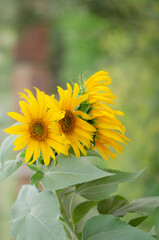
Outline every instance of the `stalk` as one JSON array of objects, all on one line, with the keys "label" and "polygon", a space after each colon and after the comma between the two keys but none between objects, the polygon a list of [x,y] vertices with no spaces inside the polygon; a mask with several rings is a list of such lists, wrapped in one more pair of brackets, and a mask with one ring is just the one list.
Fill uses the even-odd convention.
[{"label": "stalk", "polygon": [[68,218],[66,214],[63,206],[59,195],[57,190],[56,192],[55,190],[54,194],[56,195],[61,211],[61,214],[63,218],[64,222],[63,222],[65,226],[73,237],[74,237],[75,240],[81,240],[80,237],[79,237],[77,232],[73,227]]}]

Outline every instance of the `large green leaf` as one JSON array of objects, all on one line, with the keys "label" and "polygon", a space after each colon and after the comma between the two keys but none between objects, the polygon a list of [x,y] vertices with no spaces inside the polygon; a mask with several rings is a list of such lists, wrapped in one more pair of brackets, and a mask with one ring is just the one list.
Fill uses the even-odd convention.
[{"label": "large green leaf", "polygon": [[103,200],[101,200],[98,204],[97,208],[100,214],[113,214],[113,212],[117,209],[121,208],[123,206],[128,203],[127,199],[124,198],[124,197],[117,195],[115,196],[114,196],[110,198]]},{"label": "large green leaf", "polygon": [[17,137],[18,136],[13,135],[9,135],[8,137],[4,139],[1,145],[0,150],[0,163],[3,165],[5,161],[6,161],[9,154],[13,149],[14,147],[13,143]]},{"label": "large green leaf", "polygon": [[120,220],[120,219],[111,215],[99,215],[88,220],[84,226],[83,231],[83,235],[82,240],[130,240],[134,240],[138,239],[143,240],[154,240],[154,238],[140,230],[133,227]]},{"label": "large green leaf", "polygon": [[48,191],[43,191],[39,193],[35,187],[31,185],[26,185],[22,187],[22,188],[17,199],[12,208],[11,215],[12,221],[11,219],[10,225],[11,233],[13,237],[19,240],[58,240],[66,240],[65,232],[61,224],[59,219],[60,213],[59,207],[56,199],[53,193]]},{"label": "large green leaf", "polygon": [[155,208],[159,207],[159,197],[157,196],[155,197],[149,197],[137,199],[133,200],[132,202],[127,204],[113,212],[114,215],[119,216],[123,216],[127,214],[128,213],[133,212],[138,213],[142,215],[148,215],[152,213],[155,209]]},{"label": "large green leaf", "polygon": [[0,182],[4,181],[4,180],[17,170],[21,165],[22,164],[22,160],[8,160],[10,161],[6,161],[3,166],[0,162]]},{"label": "large green leaf", "polygon": [[76,224],[77,223],[90,211],[90,209],[97,205],[97,202],[91,201],[86,201],[84,202],[83,202],[76,206],[73,212],[73,218]]},{"label": "large green leaf", "polygon": [[57,158],[57,165],[53,166],[52,165],[46,173],[45,171],[45,175],[43,181],[44,188],[48,190],[55,190],[62,189],[66,187],[81,183],[108,176],[112,175],[114,173],[111,173],[101,170],[98,168],[89,163],[90,158],[96,158],[100,160],[98,157],[91,156],[83,157],[78,158],[73,155],[71,155],[67,157],[61,154]]},{"label": "large green leaf", "polygon": [[119,182],[120,183],[127,182],[132,180],[138,177],[143,171],[144,170],[137,172],[133,173],[123,172],[115,170],[107,170],[107,172],[111,173],[115,174],[114,175],[102,178],[89,182],[87,182],[77,186],[76,189],[76,193],[80,195],[89,200],[96,201],[101,200],[106,198],[111,194],[117,190]]}]

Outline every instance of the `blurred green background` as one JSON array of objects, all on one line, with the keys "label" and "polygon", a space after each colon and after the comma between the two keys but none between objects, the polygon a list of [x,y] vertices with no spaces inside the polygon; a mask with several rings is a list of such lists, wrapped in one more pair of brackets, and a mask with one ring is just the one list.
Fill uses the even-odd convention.
[{"label": "blurred green background", "polygon": [[[143,196],[159,195],[159,82],[159,60],[158,56],[159,40],[159,1],[157,0],[87,0],[60,0],[56,1],[52,0],[34,0],[30,1],[16,0],[1,0],[0,3],[0,143],[6,135],[3,131],[4,128],[9,126],[11,121],[7,115],[7,111],[13,111],[14,107],[14,101],[12,76],[15,65],[15,58],[13,50],[17,43],[18,38],[26,29],[35,24],[44,23],[48,27],[49,70],[53,78],[52,87],[55,83],[64,87],[66,82],[75,82],[81,76],[89,77],[97,71],[102,70],[108,71],[113,80],[110,88],[117,97],[114,109],[123,111],[126,115],[120,119],[126,127],[127,131],[126,136],[132,140],[122,155],[115,160],[108,160],[108,168],[113,168],[130,171],[135,171],[147,167],[143,175],[132,183],[128,183],[119,187],[118,193],[120,193],[130,200]],[[5,182],[0,185],[0,231],[1,239],[6,240],[11,239],[9,232],[9,226],[10,208],[16,198],[18,182],[19,177],[16,175],[11,177]],[[149,225],[146,230],[149,231]]]}]

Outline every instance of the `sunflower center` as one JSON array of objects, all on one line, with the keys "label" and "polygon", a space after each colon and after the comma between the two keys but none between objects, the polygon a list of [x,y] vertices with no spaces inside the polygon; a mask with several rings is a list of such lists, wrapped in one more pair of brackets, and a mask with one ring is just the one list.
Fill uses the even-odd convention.
[{"label": "sunflower center", "polygon": [[42,121],[38,120],[36,121],[34,121],[29,128],[29,131],[32,138],[39,141],[43,141],[47,138],[48,134],[48,130],[47,128]]},{"label": "sunflower center", "polygon": [[67,110],[65,114],[65,117],[63,119],[59,120],[60,125],[63,133],[66,134],[71,134],[74,128],[75,122],[75,118],[72,112],[68,110]]},{"label": "sunflower center", "polygon": [[38,123],[37,123],[35,124],[34,125],[34,133],[37,135],[43,135],[44,129],[43,125],[42,125]]}]

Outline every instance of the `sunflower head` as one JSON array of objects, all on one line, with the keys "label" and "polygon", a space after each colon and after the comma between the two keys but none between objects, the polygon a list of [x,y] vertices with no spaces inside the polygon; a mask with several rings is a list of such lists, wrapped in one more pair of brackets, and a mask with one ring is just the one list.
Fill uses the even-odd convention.
[{"label": "sunflower head", "polygon": [[20,150],[26,147],[25,161],[26,163],[30,161],[31,157],[33,158],[30,164],[36,161],[40,154],[40,152],[42,153],[45,165],[48,165],[50,161],[51,156],[55,161],[55,152],[62,153],[67,155],[67,149],[65,145],[65,140],[64,135],[60,135],[57,121],[63,118],[65,114],[65,112],[59,110],[55,104],[56,112],[51,109],[48,109],[47,100],[47,96],[42,92],[36,88],[37,100],[34,96],[28,89],[24,89],[27,94],[21,93],[20,92],[20,96],[25,100],[19,102],[22,114],[17,113],[13,112],[7,114],[19,122],[21,124],[13,126],[9,128],[5,129],[6,132],[12,134],[19,135],[14,143],[15,147],[14,150]]},{"label": "sunflower head", "polygon": [[96,129],[96,134],[94,140],[94,148],[97,148],[106,160],[108,159],[108,156],[115,159],[117,155],[115,153],[111,152],[110,147],[113,147],[117,152],[121,154],[121,150],[124,149],[121,143],[127,144],[126,140],[127,141],[131,141],[126,137],[124,136],[125,128],[119,120],[118,120],[116,115],[124,115],[122,112],[111,109],[109,105],[114,104],[113,101],[116,97],[112,94],[111,90],[107,87],[112,81],[107,72],[103,71],[99,71],[92,76],[86,81],[84,86],[85,92],[89,94],[89,97],[87,101],[90,105],[90,107],[87,111],[91,114],[93,120],[93,124]]},{"label": "sunflower head", "polygon": [[[54,98],[52,100],[53,104],[57,103],[58,107],[59,110],[65,112],[64,117],[59,120],[58,119],[58,124],[60,133],[64,135],[65,137],[69,142],[69,147],[70,145],[73,149],[77,157],[80,157],[80,152],[82,152],[85,156],[87,153],[85,149],[85,147],[89,148],[93,139],[94,132],[96,131],[95,127],[88,123],[88,120],[92,118],[87,114],[82,111],[78,110],[78,109],[81,104],[82,103],[88,99],[88,94],[81,95],[79,94],[80,90],[79,86],[76,82],[74,85],[74,90],[72,90],[71,84],[67,84],[67,89],[65,90],[61,89],[63,88],[58,87],[58,91],[60,96],[60,99],[58,103]],[[54,109],[54,106],[50,107]]]}]

